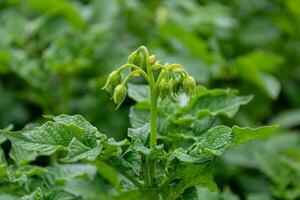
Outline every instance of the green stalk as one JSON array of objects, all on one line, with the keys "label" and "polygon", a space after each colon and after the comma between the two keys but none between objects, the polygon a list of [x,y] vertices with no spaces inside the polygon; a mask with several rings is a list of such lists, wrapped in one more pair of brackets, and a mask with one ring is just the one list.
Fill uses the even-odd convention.
[{"label": "green stalk", "polygon": [[150,89],[151,100],[150,105],[150,146],[151,148],[156,146],[156,122],[157,104],[157,97],[156,90],[155,86],[151,88]]},{"label": "green stalk", "polygon": [[[152,148],[156,147],[157,143],[156,138],[156,131],[157,121],[156,117],[157,113],[157,91],[154,77],[152,73],[151,72],[149,84],[150,86],[150,99],[151,97],[150,106],[150,148]],[[150,183],[152,183],[155,177],[155,161],[152,161],[150,164],[149,169],[150,167]]]}]

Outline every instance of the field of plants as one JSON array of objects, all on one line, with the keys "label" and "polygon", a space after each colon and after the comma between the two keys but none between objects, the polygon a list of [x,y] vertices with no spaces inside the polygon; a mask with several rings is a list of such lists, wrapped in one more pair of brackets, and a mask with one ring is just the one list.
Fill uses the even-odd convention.
[{"label": "field of plants", "polygon": [[215,200],[300,200],[300,0],[86,0],[0,0],[0,200]]}]

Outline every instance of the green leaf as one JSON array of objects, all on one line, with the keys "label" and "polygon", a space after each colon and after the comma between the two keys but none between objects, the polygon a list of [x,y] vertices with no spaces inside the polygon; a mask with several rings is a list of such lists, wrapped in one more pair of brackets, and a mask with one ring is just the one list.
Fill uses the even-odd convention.
[{"label": "green leaf", "polygon": [[269,194],[265,194],[261,193],[263,194],[257,193],[259,194],[249,194],[247,198],[247,200],[272,200],[271,196]]},{"label": "green leaf", "polygon": [[5,155],[3,150],[0,146],[0,164],[7,164],[5,157]]},{"label": "green leaf", "polygon": [[235,126],[232,128],[234,136],[233,141],[234,142],[230,145],[233,146],[235,146],[245,142],[251,141],[268,137],[269,136],[275,132],[279,127],[278,125],[275,125],[271,126],[266,126],[258,128],[252,129],[254,128],[241,128],[237,126]]},{"label": "green leaf", "polygon": [[3,200],[18,200],[20,199],[16,196],[14,196],[10,194],[1,193],[0,191],[0,199]]},{"label": "green leaf", "polygon": [[96,161],[96,166],[98,170],[98,172],[101,176],[112,184],[112,185],[116,187],[119,183],[119,180],[117,175],[118,175],[115,169],[114,169],[106,163],[104,162],[98,161],[97,163]]},{"label": "green leaf", "polygon": [[[107,190],[107,186],[103,180],[98,178],[96,178],[92,181],[81,179],[74,179],[67,183],[63,185],[62,190],[57,192],[53,191],[51,195],[52,198],[48,198],[50,199],[48,200],[57,199],[53,197],[59,196],[57,197],[63,196],[61,197],[65,196],[67,197],[72,194],[73,198],[69,197],[69,198],[66,198],[66,200],[73,200],[91,199],[91,200],[95,199],[99,199],[99,197],[103,197],[104,198],[106,193],[108,192]],[[65,200],[62,197],[61,200]],[[55,195],[58,194],[60,195]]]},{"label": "green leaf", "polygon": [[5,178],[8,182],[21,184],[22,185],[28,183],[29,183],[30,177],[33,177],[47,174],[49,171],[45,168],[39,166],[33,165],[27,165],[19,167],[13,166],[14,165],[10,165],[5,168],[4,169],[4,175],[6,175],[6,178]]},{"label": "green leaf", "polygon": [[6,137],[5,136],[0,134],[0,144],[1,144],[6,141]]},{"label": "green leaf", "polygon": [[75,178],[81,178],[89,180],[93,180],[94,176],[95,178],[96,172],[97,170],[95,166],[87,164],[82,164],[76,163],[78,164],[56,164],[52,167],[50,167],[46,168],[50,171],[49,175],[47,175],[48,179],[52,181],[53,183],[60,184],[71,181]]},{"label": "green leaf", "polygon": [[271,119],[271,124],[280,124],[280,127],[287,129],[300,125],[300,109],[296,109],[292,110],[287,110],[280,113]]},{"label": "green leaf", "polygon": [[140,162],[135,158],[137,157],[130,157],[135,159],[130,160],[135,162],[129,162],[124,158],[120,156],[111,156],[107,162],[116,169],[120,172],[124,172],[128,174],[133,177],[137,176],[138,175],[140,170],[138,164],[137,166],[136,162]]},{"label": "green leaf", "polygon": [[220,200],[220,193],[219,191],[215,192],[212,192],[206,188],[202,187],[197,187],[198,194],[199,200]]},{"label": "green leaf", "polygon": [[[279,66],[284,63],[284,57],[280,55],[276,54],[272,52],[268,52],[260,50],[255,50],[243,56],[242,55],[243,61],[243,62],[247,62],[252,64],[256,66],[255,67],[261,71],[270,73],[275,72],[279,70]],[[238,58],[241,59],[241,58],[242,57]]]},{"label": "green leaf", "polygon": [[[14,126],[10,125],[4,129],[0,129],[0,144],[4,143],[7,139],[2,133],[5,131],[9,131],[13,129],[13,127]],[[1,87],[0,89],[1,91]]]},{"label": "green leaf", "polygon": [[18,177],[26,176],[26,177],[38,175],[48,173],[50,172],[46,169],[42,167],[31,165],[25,165],[27,166],[23,166],[18,168],[17,169],[15,173],[15,176]]},{"label": "green leaf", "polygon": [[137,102],[146,102],[150,100],[150,91],[149,86],[145,85],[128,84],[128,96]]},{"label": "green leaf", "polygon": [[96,159],[98,155],[100,155],[101,152],[103,148],[103,145],[100,144],[92,148],[86,146],[79,141],[75,138],[73,138],[68,147],[68,153],[66,157],[62,159],[61,160],[65,162],[74,162],[79,160],[84,159],[92,161]]},{"label": "green leaf", "polygon": [[174,120],[173,118],[172,120],[172,124],[175,125],[178,130],[186,135],[200,136],[202,134],[207,131],[214,126],[215,126],[216,122],[216,117],[212,116],[210,116],[208,112],[205,112],[205,115],[208,114],[208,116],[195,117],[187,116],[179,117]]},{"label": "green leaf", "polygon": [[2,163],[1,165],[0,163],[0,178],[4,178],[5,177],[7,173],[6,169],[7,165]]},{"label": "green leaf", "polygon": [[187,188],[182,194],[179,198],[176,199],[178,200],[198,200],[198,195],[196,187],[189,187],[191,188]]},{"label": "green leaf", "polygon": [[276,71],[279,65],[283,63],[284,59],[280,56],[275,54],[259,51],[255,51],[237,58],[234,64],[234,67],[237,71],[240,76],[247,81],[251,82],[258,87],[268,94],[271,98],[276,99],[279,94],[281,87],[279,82],[276,78],[271,75],[265,72],[272,71]]},{"label": "green leaf", "polygon": [[2,178],[6,176],[7,172],[6,170],[7,164],[5,157],[4,152],[1,147],[0,150],[0,178]]},{"label": "green leaf", "polygon": [[82,200],[82,198],[80,197],[78,197],[70,193],[63,190],[52,190],[49,195],[48,193],[47,196],[43,199],[48,200]]},{"label": "green leaf", "polygon": [[221,195],[222,199],[231,200],[239,200],[240,198],[235,194],[234,194],[227,186]]},{"label": "green leaf", "polygon": [[80,15],[76,10],[73,3],[72,5],[70,2],[57,0],[51,0],[47,3],[49,4],[44,4],[37,0],[30,0],[29,3],[30,7],[35,10],[40,11],[44,13],[44,15],[51,17],[57,16],[61,16],[65,18],[67,20],[74,26],[78,28],[83,28],[85,24],[84,23],[83,19]]},{"label": "green leaf", "polygon": [[161,29],[165,35],[167,37],[171,37],[175,38],[181,42],[182,44],[186,46],[187,50],[189,50],[191,54],[198,58],[199,59],[204,61],[209,64],[212,60],[212,54],[209,52],[207,43],[201,38],[196,36],[195,34],[189,31],[188,31],[181,27],[177,25],[169,23],[168,23],[161,25]]},{"label": "green leaf", "polygon": [[207,131],[197,144],[197,146],[192,150],[193,154],[198,156],[201,158],[205,158],[209,157],[213,155],[219,156],[225,153],[225,152],[230,146],[233,140],[232,129],[226,126],[218,126],[214,128]]},{"label": "green leaf", "polygon": [[206,187],[212,191],[216,191],[217,187],[213,180],[212,173],[212,163],[210,162],[199,164],[179,162],[176,159],[171,161],[170,166],[168,170],[169,172],[169,176],[167,180],[163,183],[161,187],[163,199],[170,200],[180,197],[180,195],[184,193],[185,190],[193,186],[200,185],[198,186]]},{"label": "green leaf", "polygon": [[207,161],[206,159],[202,159],[188,154],[183,148],[179,148],[174,150],[170,159],[176,158],[181,161],[187,163],[202,163]]},{"label": "green leaf", "polygon": [[105,139],[105,136],[99,132],[96,128],[89,123],[80,115],[69,116],[65,115],[61,115],[56,117],[48,116],[54,120],[54,122],[50,121],[39,127],[36,127],[31,130],[27,130],[16,132],[3,131],[4,135],[12,141],[13,147],[10,155],[17,163],[22,164],[26,163],[34,159],[38,155],[50,155],[58,150],[67,150],[68,152],[67,156],[62,160],[64,161],[73,162],[81,159],[94,160],[100,153],[103,147],[102,145],[98,144],[100,140]]},{"label": "green leaf", "polygon": [[133,143],[137,143],[145,145],[149,144],[148,143],[148,142],[150,131],[149,123],[146,123],[145,125],[138,128],[129,128],[128,131],[128,137],[132,138]]},{"label": "green leaf", "polygon": [[150,116],[149,112],[146,110],[137,109],[136,107],[132,106],[129,113],[130,123],[133,128],[138,128],[143,126],[147,123],[149,122]]},{"label": "green leaf", "polygon": [[63,115],[56,116],[51,117],[54,121],[58,123],[62,123],[66,125],[70,126],[74,125],[80,127],[83,131],[83,138],[82,142],[86,145],[92,147],[96,146],[96,140],[101,137],[104,138],[105,136],[99,132],[97,128],[93,126],[80,115],[75,115],[71,116],[62,114]]},{"label": "green leaf", "polygon": [[[149,123],[150,115],[149,111],[147,110],[137,108],[137,106],[134,106],[130,108],[129,117],[132,128],[138,128],[143,126],[148,123]],[[169,119],[166,118],[166,111],[162,111],[158,113],[157,120],[157,132],[160,134],[166,134],[167,131],[168,133]],[[167,107],[166,105],[165,108]]]},{"label": "green leaf", "polygon": [[121,146],[128,146],[130,144],[128,140],[126,139],[123,140],[118,142],[116,141],[112,138],[109,139],[103,143],[104,148],[101,155],[106,158],[109,158],[111,156],[120,156],[122,152]]},{"label": "green leaf", "polygon": [[23,165],[27,164],[32,161],[35,160],[38,155],[35,151],[29,151],[25,149],[18,145],[15,145],[13,142],[11,150],[9,153],[9,156],[19,165]]},{"label": "green leaf", "polygon": [[83,130],[73,125],[68,126],[64,124],[52,122],[47,122],[39,127],[37,127],[32,130],[20,132],[10,132],[6,131],[4,134],[11,142],[18,146],[23,146],[21,147],[25,149],[31,151],[36,151],[40,155],[50,155],[58,150],[66,150],[68,146],[72,139],[77,137],[81,139],[83,134]]},{"label": "green leaf", "polygon": [[264,85],[264,88],[269,96],[274,99],[276,99],[277,98],[279,94],[281,89],[281,85],[279,81],[273,76],[265,73],[262,73],[261,75],[261,79]]},{"label": "green leaf", "polygon": [[43,200],[44,198],[44,196],[41,189],[39,187],[37,190],[30,194],[22,197],[21,200]]},{"label": "green leaf", "polygon": [[130,168],[131,171],[132,169],[133,174],[137,175],[138,177],[141,172],[141,170],[142,160],[140,155],[139,152],[138,152],[134,150],[127,150],[125,154],[124,153],[123,157],[127,162]]},{"label": "green leaf", "polygon": [[248,103],[252,100],[253,96],[240,96],[236,95],[234,91],[230,90],[222,90],[220,89],[208,90],[204,88],[199,87],[199,95],[194,96],[187,105],[181,108],[180,109],[180,113],[191,113],[195,115],[201,111],[203,115],[204,110],[207,114],[214,116],[220,115],[224,115],[228,117],[233,117],[236,113],[241,105],[244,105]]},{"label": "green leaf", "polygon": [[226,200],[239,200],[239,197],[235,194],[227,187],[226,187],[222,193],[219,189],[219,191],[213,192],[210,191],[205,188],[197,187],[197,189],[199,197],[200,200],[221,200],[219,199]]}]

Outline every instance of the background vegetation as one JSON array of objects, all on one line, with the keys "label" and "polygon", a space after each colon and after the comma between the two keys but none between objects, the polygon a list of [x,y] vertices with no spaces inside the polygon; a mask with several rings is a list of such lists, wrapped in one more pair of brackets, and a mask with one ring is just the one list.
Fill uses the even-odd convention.
[{"label": "background vegetation", "polygon": [[[133,102],[127,99],[121,110],[115,111],[113,103],[109,99],[109,95],[100,90],[108,73],[126,61],[128,53],[144,44],[163,61],[170,61],[184,64],[189,72],[196,78],[198,83],[209,88],[237,88],[242,95],[255,94],[254,98],[248,106],[242,107],[241,111],[232,119],[223,118],[227,123],[248,126],[255,126],[278,123],[282,126],[280,132],[267,140],[253,143],[230,152],[221,160],[215,170],[216,180],[220,189],[220,193],[211,193],[204,189],[198,191],[205,200],[224,199],[249,199],[253,200],[276,199],[296,199],[300,198],[300,61],[300,1],[296,0],[177,0],[154,0],[150,1],[134,0],[68,0],[5,0],[0,2],[0,129],[12,124],[18,129],[23,128],[29,122],[39,123],[43,120],[42,115],[75,114],[79,113],[105,133],[118,139],[124,138],[129,125],[128,112]],[[2,143],[2,149],[9,149],[8,144]],[[41,159],[41,163],[49,161]]]}]

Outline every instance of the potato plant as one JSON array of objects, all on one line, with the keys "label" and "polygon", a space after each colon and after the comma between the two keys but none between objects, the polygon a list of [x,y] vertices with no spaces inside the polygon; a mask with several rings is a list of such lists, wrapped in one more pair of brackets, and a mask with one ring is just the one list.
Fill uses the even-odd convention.
[{"label": "potato plant", "polygon": [[[45,116],[48,121],[41,125],[30,124],[20,131],[12,131],[12,127],[1,130],[0,139],[0,144],[11,146],[9,153],[0,149],[0,199],[8,200],[13,199],[47,199],[51,200],[70,199],[153,199],[170,200],[199,199],[197,191],[199,187],[207,188],[212,191],[217,191],[217,186],[213,178],[213,168],[215,164],[215,160],[229,149],[246,142],[266,137],[274,132],[278,126],[267,126],[255,128],[222,125],[220,119],[225,117],[232,118],[241,106],[246,104],[254,97],[238,95],[236,90],[208,89],[196,85],[195,79],[190,75],[183,65],[177,64],[163,64],[147,51],[146,47],[142,46],[128,56],[128,62],[110,74],[103,89],[111,93],[113,100],[119,109],[127,95],[137,102],[130,110],[129,116],[131,125],[127,133],[128,138],[120,141],[110,138],[93,126],[80,115],[73,115]],[[129,83],[130,80],[138,77],[143,78],[147,84],[141,85]],[[43,165],[36,161],[42,156],[49,157],[49,162]]]}]

